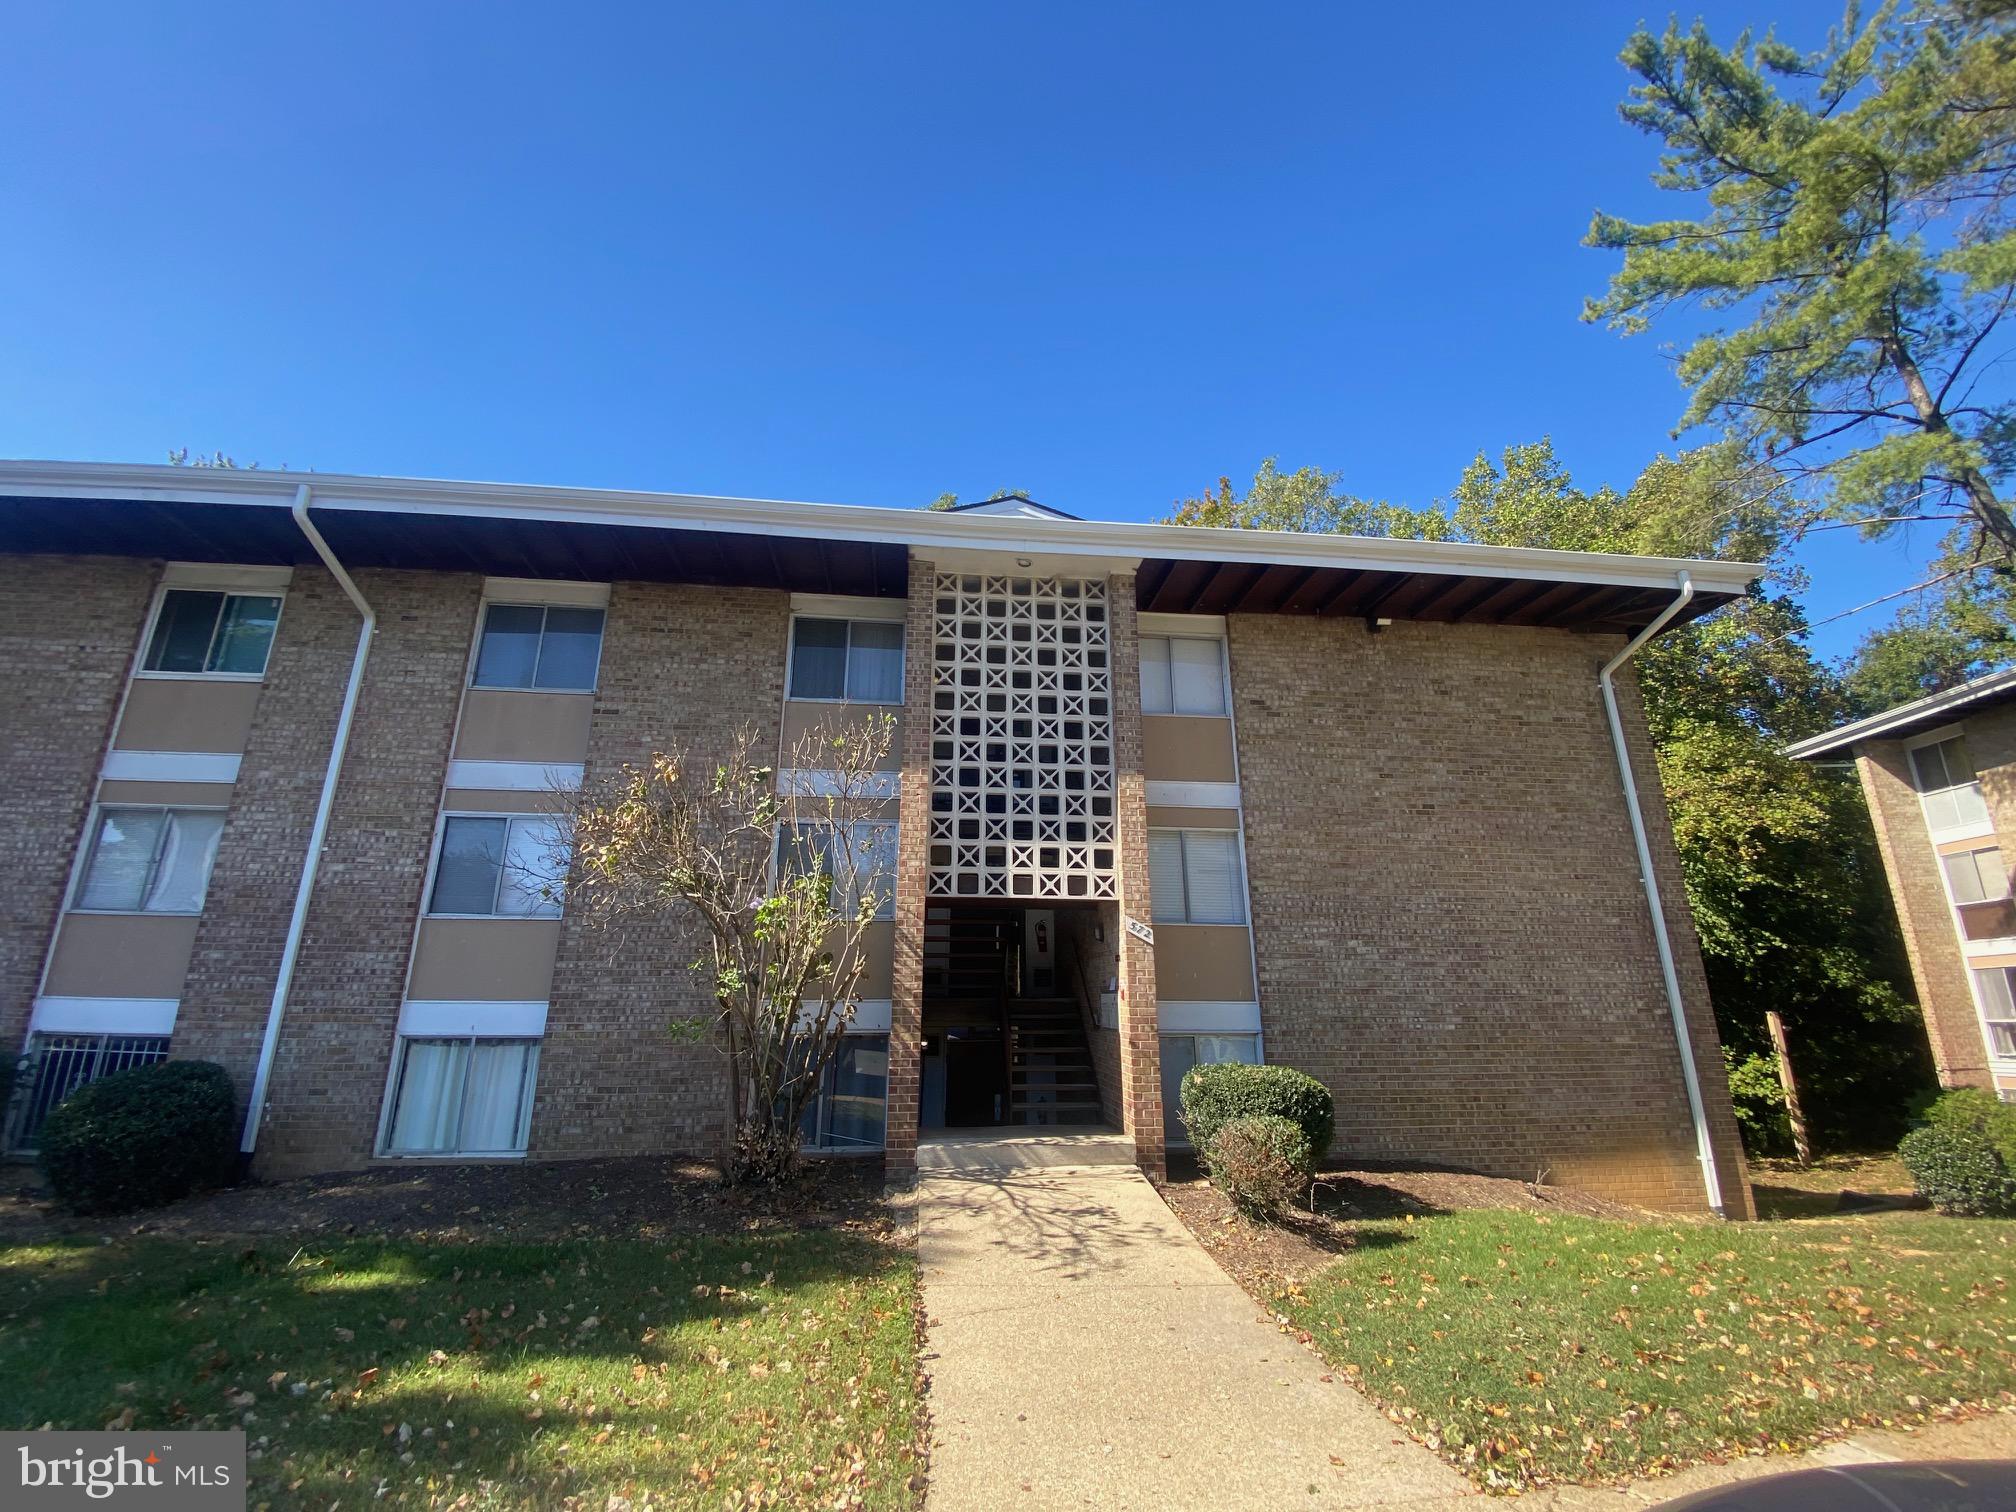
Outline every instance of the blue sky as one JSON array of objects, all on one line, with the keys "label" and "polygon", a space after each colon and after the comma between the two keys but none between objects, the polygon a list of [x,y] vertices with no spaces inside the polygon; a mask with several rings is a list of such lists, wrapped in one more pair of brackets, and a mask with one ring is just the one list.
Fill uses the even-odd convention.
[{"label": "blue sky", "polygon": [[[1550,6],[824,5],[579,7],[458,5],[18,7],[0,63],[0,290],[0,455],[155,461],[177,445],[293,468],[613,486],[898,505],[1014,487],[1089,517],[1151,519],[1225,472],[1243,482],[1263,457],[1342,470],[1353,491],[1421,503],[1447,492],[1472,454],[1550,433],[1580,482],[1626,484],[1669,437],[1684,400],[1656,338],[1621,339],[1576,317],[1611,262],[1578,244],[1592,210],[1666,213],[1647,180],[1654,148],[1614,114],[1627,82],[1615,58],[1640,8],[1575,0]],[[1912,582],[1913,553],[1831,535],[1807,552],[1816,617]],[[1699,9],[1724,33],[1751,22],[1816,45],[1839,8],[1800,0],[1715,0]],[[1841,652],[1885,610],[1819,634],[1822,651]]]}]

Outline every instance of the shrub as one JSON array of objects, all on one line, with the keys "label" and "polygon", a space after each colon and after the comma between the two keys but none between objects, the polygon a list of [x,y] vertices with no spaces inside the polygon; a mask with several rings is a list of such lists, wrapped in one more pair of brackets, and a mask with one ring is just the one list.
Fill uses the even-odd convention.
[{"label": "shrub", "polygon": [[1276,1220],[1306,1186],[1314,1157],[1308,1137],[1298,1124],[1282,1116],[1260,1114],[1236,1117],[1225,1122],[1205,1149],[1204,1160],[1212,1181],[1244,1214],[1265,1221]]},{"label": "shrub", "polygon": [[1207,1153],[1218,1131],[1232,1119],[1253,1115],[1279,1116],[1296,1124],[1306,1136],[1312,1164],[1327,1154],[1334,1131],[1334,1101],[1328,1088],[1313,1078],[1287,1067],[1223,1063],[1194,1066],[1184,1077],[1180,1087],[1181,1117],[1196,1149]]},{"label": "shrub", "polygon": [[1897,1150],[1918,1192],[1942,1213],[1969,1216],[2016,1216],[2016,1111],[1980,1089],[1961,1089],[1943,1094],[1926,1110],[1924,1126],[1907,1135]]},{"label": "shrub", "polygon": [[60,1202],[80,1212],[117,1212],[158,1205],[230,1179],[236,1156],[236,1102],[228,1074],[214,1062],[170,1061],[118,1072],[80,1087],[50,1112],[39,1133],[39,1160]]},{"label": "shrub", "polygon": [[1774,1057],[1754,1053],[1739,1059],[1734,1051],[1725,1046],[1723,1051],[1733,1111],[1746,1154],[1753,1157],[1783,1154],[1793,1147],[1786,1099]]}]

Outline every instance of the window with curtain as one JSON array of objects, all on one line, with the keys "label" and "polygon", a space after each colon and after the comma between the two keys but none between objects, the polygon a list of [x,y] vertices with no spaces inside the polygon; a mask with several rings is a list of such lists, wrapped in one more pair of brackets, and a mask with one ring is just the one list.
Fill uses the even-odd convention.
[{"label": "window with curtain", "polygon": [[99,809],[90,851],[72,906],[85,911],[200,914],[226,815],[222,809],[110,806]]},{"label": "window with curtain", "polygon": [[1933,832],[1987,825],[1989,815],[1963,738],[1957,736],[1929,745],[1918,747],[1909,752],[1914,783],[1922,799],[1928,827]]},{"label": "window with curtain", "polygon": [[1948,855],[1942,858],[1954,902],[1960,904],[1999,900],[2009,896],[2008,880],[1999,848],[1990,847]]},{"label": "window with curtain", "polygon": [[776,861],[779,878],[805,876],[821,871],[835,880],[835,906],[851,913],[863,896],[874,897],[876,919],[893,919],[897,827],[895,821],[860,821],[845,827],[846,843],[840,844],[833,825],[802,821],[792,830],[779,829]]},{"label": "window with curtain", "polygon": [[562,910],[562,889],[567,863],[566,829],[560,820],[549,816],[451,815],[445,821],[428,912],[439,915],[558,918]]},{"label": "window with curtain", "polygon": [[1228,1062],[1257,1064],[1259,1060],[1257,1035],[1161,1035],[1160,1040],[1161,1081],[1165,1118],[1165,1140],[1171,1145],[1188,1145],[1189,1136],[1180,1115],[1180,1087],[1183,1076],[1195,1065]]},{"label": "window with curtain", "polygon": [[605,617],[603,608],[491,603],[487,604],[471,684],[478,688],[589,692],[596,688]]},{"label": "window with curtain", "polygon": [[818,1095],[806,1109],[801,1125],[804,1147],[810,1149],[881,1149],[884,1143],[888,1055],[886,1035],[844,1035],[825,1069]]},{"label": "window with curtain", "polygon": [[1148,838],[1153,922],[1211,924],[1241,924],[1246,922],[1245,894],[1237,833],[1232,831],[1151,829]]},{"label": "window with curtain", "polygon": [[171,588],[164,593],[141,669],[146,672],[222,676],[255,677],[264,675],[282,601],[280,595],[244,594]]},{"label": "window with curtain", "polygon": [[539,1048],[538,1040],[469,1038],[403,1038],[386,1145],[389,1154],[521,1154],[527,1147]]},{"label": "window with curtain", "polygon": [[2016,1060],[2016,968],[1996,967],[1975,970],[1971,973],[1990,1052],[1998,1059]]},{"label": "window with curtain", "polygon": [[801,617],[793,620],[789,698],[893,705],[903,703],[903,626],[900,622],[847,620]]},{"label": "window with curtain", "polygon": [[1223,666],[1224,643],[1216,638],[1153,636],[1140,637],[1143,712],[1147,714],[1171,714],[1224,716],[1227,712]]}]

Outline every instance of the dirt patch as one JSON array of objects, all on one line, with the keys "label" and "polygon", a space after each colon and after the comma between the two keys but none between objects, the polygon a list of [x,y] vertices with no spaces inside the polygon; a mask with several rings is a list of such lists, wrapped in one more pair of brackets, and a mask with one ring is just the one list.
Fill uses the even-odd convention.
[{"label": "dirt patch", "polygon": [[1171,1154],[1166,1200],[1215,1259],[1250,1291],[1263,1299],[1281,1284],[1308,1276],[1364,1243],[1353,1225],[1365,1221],[1484,1208],[1505,1208],[1606,1219],[1669,1222],[1684,1220],[1579,1192],[1447,1169],[1351,1167],[1325,1169],[1317,1174],[1315,1211],[1291,1213],[1278,1227],[1256,1224],[1241,1218],[1228,1200],[1204,1180],[1193,1157]]},{"label": "dirt patch", "polygon": [[28,1244],[77,1235],[196,1237],[280,1235],[395,1238],[444,1243],[505,1240],[540,1243],[580,1237],[653,1242],[678,1234],[754,1232],[774,1228],[850,1228],[881,1236],[895,1232],[884,1199],[880,1160],[809,1160],[793,1180],[775,1187],[725,1189],[707,1163],[681,1158],[644,1157],[579,1161],[382,1167],[268,1184],[252,1184],[199,1196],[163,1208],[114,1218],[70,1216],[57,1210],[31,1167],[13,1165],[0,1174],[0,1245]]}]

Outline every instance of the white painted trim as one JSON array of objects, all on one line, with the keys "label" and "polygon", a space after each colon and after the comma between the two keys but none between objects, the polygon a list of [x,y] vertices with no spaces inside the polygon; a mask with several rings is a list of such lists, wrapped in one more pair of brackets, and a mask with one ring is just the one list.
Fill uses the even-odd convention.
[{"label": "white painted trim", "polygon": [[241,755],[233,753],[114,750],[107,752],[100,774],[101,780],[116,781],[189,782],[227,785],[236,781],[242,762]]},{"label": "white painted trim", "polygon": [[283,594],[290,585],[295,569],[289,566],[240,565],[177,561],[165,563],[160,587],[255,594]]},{"label": "white painted trim", "polygon": [[1248,1002],[1162,999],[1157,1004],[1158,1032],[1165,1034],[1194,1034],[1257,1035],[1261,1029],[1260,1007],[1257,1001]]},{"label": "white painted trim", "polygon": [[[1879,738],[1895,730],[1907,728],[1916,720],[1958,710],[2016,691],[2016,667],[1991,673],[1949,690],[1922,698],[1785,747],[1786,754],[1796,758],[1812,758],[1860,741]],[[1958,732],[1959,725],[1945,727],[1948,732]]]},{"label": "white painted trim", "polygon": [[172,1035],[180,1000],[160,999],[56,996],[40,996],[34,1002],[28,1033],[88,1033],[150,1035]]},{"label": "white painted trim", "polygon": [[1969,957],[1988,957],[2016,955],[2016,937],[2002,937],[1979,940],[1962,940],[1963,953]]},{"label": "white painted trim", "polygon": [[[1050,555],[1099,561],[1141,558],[1333,567],[1666,589],[1684,569],[1705,593],[1740,594],[1762,573],[1760,565],[1587,552],[1226,528],[1136,524],[514,484],[317,474],[313,481],[318,509],[594,523],[905,544],[953,569],[953,554]],[[290,508],[299,477],[287,473],[84,462],[0,461],[0,496],[212,503],[275,509]],[[1012,570],[995,555],[986,571]]]},{"label": "white painted trim", "polygon": [[488,577],[484,581],[482,595],[484,602],[565,607],[587,607],[606,608],[610,600],[610,585],[605,583],[525,578]]},{"label": "white painted trim", "polygon": [[442,1038],[468,1037],[539,1038],[544,1035],[548,1011],[547,1001],[469,1000],[408,1000],[402,1007],[396,1032],[403,1037]]},{"label": "white painted trim", "polygon": [[801,593],[793,593],[790,597],[790,610],[794,616],[902,622],[907,620],[908,598],[887,598]]},{"label": "white painted trim", "polygon": [[452,789],[475,789],[492,791],[533,792],[578,791],[583,781],[585,764],[455,759],[448,764],[446,787]]},{"label": "white painted trim", "polygon": [[[802,797],[824,798],[841,796],[842,775],[838,770],[783,768],[778,772],[777,787],[780,794]],[[897,771],[879,771],[862,774],[862,786],[854,796],[865,799],[886,800],[899,798],[901,773]]]},{"label": "white painted trim", "polygon": [[1238,783],[1161,780],[1150,779],[1144,783],[1146,805],[1161,806],[1226,809],[1241,808],[1241,789]]},{"label": "white painted trim", "polygon": [[1179,614],[1143,611],[1137,615],[1138,634],[1221,640],[1227,639],[1227,619],[1223,615]]}]

